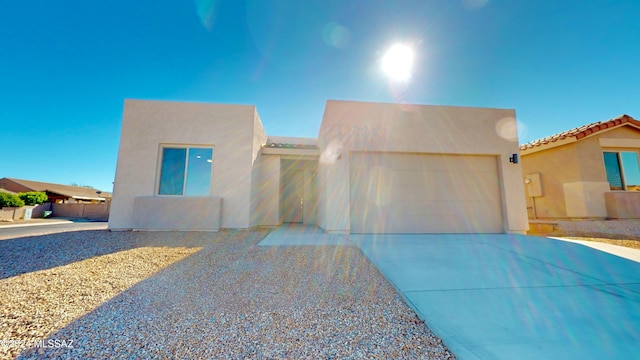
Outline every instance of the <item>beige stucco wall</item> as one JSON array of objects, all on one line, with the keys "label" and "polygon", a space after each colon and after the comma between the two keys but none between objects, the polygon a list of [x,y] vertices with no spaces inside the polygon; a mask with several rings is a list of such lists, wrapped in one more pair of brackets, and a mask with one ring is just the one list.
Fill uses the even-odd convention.
[{"label": "beige stucco wall", "polygon": [[135,214],[141,214],[144,216],[134,216],[132,227],[134,229],[177,230],[197,230],[216,231],[220,229],[221,211],[221,199],[218,197],[161,197],[153,196],[151,197],[136,197],[134,200],[133,210]]},{"label": "beige stucco wall", "polygon": [[254,168],[252,172],[252,201],[253,205],[251,226],[276,226],[280,224],[279,206],[280,190],[280,176],[281,172],[280,161],[280,156],[276,155],[260,155],[254,164]]},{"label": "beige stucco wall", "polygon": [[606,182],[601,182],[579,181],[580,182],[564,183],[563,186],[565,206],[567,217],[572,218],[607,218],[607,213],[605,203],[604,195],[609,189],[609,184]]},{"label": "beige stucco wall", "polygon": [[262,208],[265,200],[264,196],[269,194],[265,193],[262,184],[262,177],[260,165],[261,161],[261,152],[262,146],[267,142],[267,135],[264,129],[257,111],[254,113],[253,131],[251,172],[250,219],[249,226],[252,227],[259,225],[263,225],[267,221],[265,212],[267,209]]},{"label": "beige stucco wall", "polygon": [[303,209],[303,220],[304,224],[311,225],[315,225],[317,221],[317,166],[311,170],[308,166],[304,172],[304,180],[303,188],[305,201]]},{"label": "beige stucco wall", "polygon": [[[525,151],[521,154],[524,179],[531,173],[541,173],[543,195],[535,198],[536,218],[605,218],[609,216],[604,195],[610,191],[603,160],[603,151],[637,151],[639,150],[628,146],[640,137],[640,133],[635,129],[628,126],[623,126],[616,128],[596,133],[591,136],[561,146],[551,147],[540,151]],[[529,216],[533,218],[531,197],[527,193],[527,206],[529,210]],[[608,145],[603,148],[602,144]]]},{"label": "beige stucco wall", "polygon": [[[250,228],[252,165],[256,160],[261,139],[266,139],[254,106],[137,100],[125,100],[121,135],[109,228],[114,229],[136,228],[136,219],[146,214],[138,214],[133,210],[136,197],[156,197],[159,171],[160,144],[167,144],[191,146],[210,146],[214,148],[211,184],[211,197],[222,198],[221,228]],[[147,224],[150,228],[167,228],[158,220]],[[167,197],[168,201],[175,200],[175,206],[179,207],[181,203],[180,197]]]},{"label": "beige stucco wall", "polygon": [[[267,137],[256,110],[253,106],[134,100],[127,100],[125,104],[119,153],[109,227],[113,229],[143,228],[156,229],[175,229],[196,228],[200,229],[245,228],[263,225],[273,226],[281,223],[281,179],[283,159],[312,160],[305,163],[304,186],[305,208],[304,223],[316,223],[329,232],[350,232],[349,153],[353,151],[373,151],[433,154],[489,155],[497,157],[502,201],[504,232],[523,232],[528,228],[521,165],[509,163],[509,157],[519,151],[514,110],[331,101],[327,103],[318,139]],[[162,144],[190,146],[210,146],[214,148],[210,197],[191,198],[156,195]],[[319,151],[311,149],[261,148],[268,141],[318,144]],[[200,214],[204,208],[215,217]],[[314,164],[319,153],[320,157],[317,171]],[[317,191],[313,186],[314,176],[317,181]]]},{"label": "beige stucco wall", "polygon": [[640,192],[608,192],[604,194],[605,196],[605,201],[608,217],[614,219],[626,219],[633,218],[635,219],[640,218]]},{"label": "beige stucco wall", "polygon": [[[564,198],[564,183],[572,183],[580,181],[580,167],[577,161],[576,144],[574,143],[565,146],[521,156],[522,167],[524,176],[531,173],[540,173],[540,177],[542,184],[542,190],[543,196],[534,198],[536,213],[538,218],[562,218],[567,216]],[[532,201],[529,193],[527,196],[527,207],[532,210]]]},{"label": "beige stucco wall", "polygon": [[498,156],[503,200],[504,232],[522,232],[528,230],[521,165],[509,163],[509,157],[519,151],[514,110],[459,107],[369,103],[331,100],[327,102],[319,134],[320,160],[318,174],[318,224],[328,232],[349,232],[350,220],[349,189],[349,152],[354,151],[383,151],[440,154],[477,154]]}]

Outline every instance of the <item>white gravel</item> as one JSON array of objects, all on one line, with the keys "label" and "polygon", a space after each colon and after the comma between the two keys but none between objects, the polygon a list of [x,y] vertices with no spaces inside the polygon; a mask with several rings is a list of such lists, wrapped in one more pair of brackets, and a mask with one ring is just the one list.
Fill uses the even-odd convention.
[{"label": "white gravel", "polygon": [[640,239],[640,219],[625,219],[623,220],[585,220],[565,221],[559,220],[550,222],[557,224],[558,230],[553,233],[558,233],[564,236],[591,237],[597,237],[619,239]]},{"label": "white gravel", "polygon": [[[329,358],[451,359],[455,358],[405,304],[393,288],[357,248],[344,246],[300,247],[260,247],[254,246],[266,233],[224,231],[217,233],[183,232],[113,233],[106,231],[86,231],[0,241],[0,300],[3,309],[15,309],[0,312],[0,339],[28,341],[42,339],[51,347],[25,349],[18,358]],[[39,275],[44,283],[56,276],[58,285],[70,280],[70,286],[45,286],[35,281],[29,293],[25,288],[29,283],[20,277]],[[16,313],[16,298],[32,303],[30,312]],[[76,307],[81,310],[70,319],[63,315]],[[11,357],[15,351],[5,353],[0,343],[0,357]],[[46,321],[33,321],[37,314],[42,318],[53,317]],[[23,319],[17,324],[10,317]],[[31,326],[31,333],[21,328]]]}]

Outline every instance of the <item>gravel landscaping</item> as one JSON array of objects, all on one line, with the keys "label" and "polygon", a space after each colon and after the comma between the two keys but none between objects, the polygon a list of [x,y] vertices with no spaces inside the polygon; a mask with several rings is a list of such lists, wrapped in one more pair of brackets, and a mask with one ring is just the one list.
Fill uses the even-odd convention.
[{"label": "gravel landscaping", "polygon": [[537,222],[544,223],[553,224],[553,230],[540,235],[547,236],[562,237],[570,239],[600,242],[637,249],[640,249],[640,219],[626,219],[622,220],[576,220],[572,221],[568,220],[542,221]]},{"label": "gravel landscaping", "polygon": [[640,240],[640,219],[626,219],[624,220],[596,220],[574,221],[554,221],[558,226],[558,232],[565,236],[600,238],[613,239]]},{"label": "gravel landscaping", "polygon": [[[387,281],[356,247],[342,246],[303,247],[258,247],[254,245],[267,233],[263,231],[181,232],[134,232],[80,231],[0,241],[0,340],[12,340],[13,344],[0,344],[0,358],[195,358],[364,358],[451,359],[455,358],[406,305]],[[19,348],[40,339],[48,347]]]}]

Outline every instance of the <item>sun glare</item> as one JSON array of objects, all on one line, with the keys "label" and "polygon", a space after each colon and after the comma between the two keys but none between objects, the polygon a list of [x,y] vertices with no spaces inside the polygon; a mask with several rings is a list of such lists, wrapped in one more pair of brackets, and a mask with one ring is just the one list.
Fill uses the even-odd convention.
[{"label": "sun glare", "polygon": [[395,44],[386,52],[382,59],[382,69],[392,80],[401,81],[407,81],[411,75],[411,68],[413,64],[413,52],[411,48],[405,45],[399,44]]}]

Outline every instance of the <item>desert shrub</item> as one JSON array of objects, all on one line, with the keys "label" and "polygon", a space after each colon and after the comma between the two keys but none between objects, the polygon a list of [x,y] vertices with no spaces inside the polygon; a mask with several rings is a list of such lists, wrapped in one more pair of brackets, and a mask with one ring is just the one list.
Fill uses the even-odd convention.
[{"label": "desert shrub", "polygon": [[48,200],[48,197],[45,192],[39,192],[33,191],[31,192],[26,192],[18,193],[18,197],[23,200],[25,204],[30,206],[33,205],[41,204]]},{"label": "desert shrub", "polygon": [[0,208],[5,207],[21,207],[25,205],[25,202],[16,195],[3,192],[0,192]]}]

